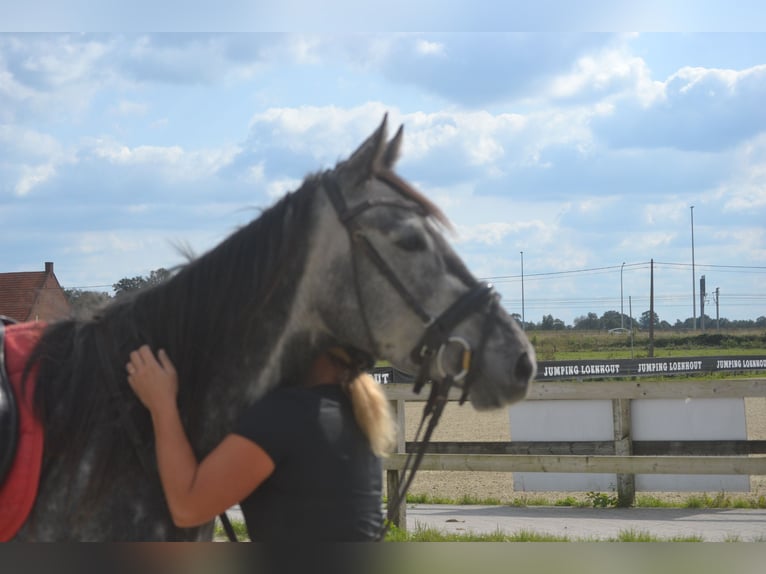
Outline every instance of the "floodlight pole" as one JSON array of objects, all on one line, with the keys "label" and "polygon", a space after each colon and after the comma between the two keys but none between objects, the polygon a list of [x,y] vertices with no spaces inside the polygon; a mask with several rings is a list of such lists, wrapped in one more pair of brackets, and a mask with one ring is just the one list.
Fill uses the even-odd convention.
[{"label": "floodlight pole", "polygon": [[695,266],[694,243],[694,222],[693,213],[694,205],[690,206],[691,218],[691,235],[692,257],[692,275],[693,297],[693,330],[696,330],[696,289]]},{"label": "floodlight pole", "polygon": [[524,262],[523,251],[520,252],[521,260],[521,290],[522,312],[522,331],[525,327],[525,311],[524,288]]},{"label": "floodlight pole", "polygon": [[621,329],[624,329],[624,320],[623,297],[623,271],[625,263],[624,261],[621,266],[620,276],[621,294]]}]

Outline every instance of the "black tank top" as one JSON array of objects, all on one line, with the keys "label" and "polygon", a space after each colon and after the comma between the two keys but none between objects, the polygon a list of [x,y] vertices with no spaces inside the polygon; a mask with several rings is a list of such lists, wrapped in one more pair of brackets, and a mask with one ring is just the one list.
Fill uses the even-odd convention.
[{"label": "black tank top", "polygon": [[247,409],[234,431],[263,447],[275,463],[275,469],[271,476],[240,504],[244,515],[251,541],[369,541],[375,539],[382,525],[382,467],[380,459],[371,452],[368,441],[356,423],[349,398],[338,385],[322,385],[310,388],[279,387]]}]

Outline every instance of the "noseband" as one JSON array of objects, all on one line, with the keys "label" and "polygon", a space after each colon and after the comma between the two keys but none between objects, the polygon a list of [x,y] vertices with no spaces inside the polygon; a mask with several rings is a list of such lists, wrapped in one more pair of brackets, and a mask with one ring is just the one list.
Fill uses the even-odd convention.
[{"label": "noseband", "polygon": [[[372,208],[385,207],[412,210],[411,206],[399,202],[380,199],[367,199],[349,209],[335,178],[326,173],[322,177],[322,184],[339,218],[349,235],[354,269],[356,295],[369,342],[377,356],[377,345],[364,308],[355,255],[358,251],[364,253],[412,311],[417,315],[424,325],[424,332],[416,346],[411,350],[410,358],[421,367],[413,385],[413,391],[418,394],[426,382],[431,382],[431,391],[415,439],[416,443],[426,420],[430,418],[427,428],[414,459],[411,452],[406,460],[399,492],[392,498],[389,492],[388,516],[390,521],[393,510],[401,504],[423,457],[427,445],[445,406],[450,388],[453,384],[462,387],[461,404],[467,399],[470,388],[479,370],[470,343],[463,338],[452,335],[453,330],[471,315],[478,312],[485,312],[485,318],[478,351],[483,350],[491,330],[491,316],[497,308],[499,298],[490,283],[477,282],[436,317],[430,315],[402,282],[371,241],[356,217]],[[461,347],[460,371],[455,372],[444,364],[447,349],[454,345]],[[403,194],[395,182],[378,175],[386,183]],[[439,374],[439,379],[434,380],[430,375],[435,369]],[[385,534],[387,525],[381,533],[381,539]]]},{"label": "noseband", "polygon": [[[322,176],[322,184],[341,222],[348,232],[353,253],[363,252],[412,311],[418,316],[424,326],[423,335],[410,354],[411,359],[421,367],[413,387],[414,393],[419,393],[425,383],[430,380],[429,373],[434,365],[442,378],[450,377],[463,388],[462,403],[466,399],[474,372],[473,351],[469,343],[461,337],[452,336],[452,330],[474,313],[484,311],[489,315],[498,304],[498,297],[490,283],[477,282],[436,318],[428,313],[402,282],[371,241],[356,217],[372,208],[385,207],[412,210],[411,206],[395,201],[376,199],[368,199],[352,207],[348,207],[336,180],[327,173]],[[461,371],[452,374],[444,363],[444,354],[450,345],[462,346]],[[369,342],[377,355],[377,346],[362,302],[359,275],[355,270],[355,286]],[[488,335],[485,320],[485,332],[482,336],[481,347],[483,347]],[[397,189],[393,182],[383,179],[387,183]]]}]

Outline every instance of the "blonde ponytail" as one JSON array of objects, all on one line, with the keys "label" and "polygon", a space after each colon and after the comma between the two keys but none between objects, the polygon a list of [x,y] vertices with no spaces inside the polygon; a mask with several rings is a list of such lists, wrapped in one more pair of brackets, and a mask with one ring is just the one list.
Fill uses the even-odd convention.
[{"label": "blonde ponytail", "polygon": [[369,373],[363,372],[348,384],[348,391],[351,399],[354,415],[357,423],[369,441],[371,449],[377,456],[385,457],[393,450],[396,443],[396,428],[389,403],[380,386]]}]

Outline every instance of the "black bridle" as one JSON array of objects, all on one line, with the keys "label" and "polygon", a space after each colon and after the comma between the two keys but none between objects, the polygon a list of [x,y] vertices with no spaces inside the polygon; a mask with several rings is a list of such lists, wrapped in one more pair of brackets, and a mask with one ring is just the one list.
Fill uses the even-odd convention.
[{"label": "black bridle", "polygon": [[[371,241],[356,218],[367,210],[377,207],[391,207],[412,211],[412,205],[389,200],[369,199],[349,208],[337,182],[328,172],[322,176],[322,185],[350,239],[356,295],[369,342],[374,354],[378,356],[376,342],[364,307],[355,253],[360,251],[368,257],[424,325],[423,335],[411,352],[411,358],[420,368],[412,389],[418,394],[427,382],[431,382],[431,389],[415,439],[417,441],[426,422],[427,427],[415,456],[410,452],[405,462],[399,491],[392,496],[389,492],[388,519],[379,533],[379,539],[383,539],[391,522],[392,513],[403,501],[424,455],[429,440],[439,420],[452,386],[462,387],[461,404],[467,399],[471,384],[476,378],[479,368],[470,345],[464,338],[451,335],[453,330],[473,313],[484,312],[485,319],[478,349],[483,350],[493,325],[490,318],[499,304],[499,297],[490,283],[476,282],[450,306],[435,317],[428,313],[402,282]],[[142,466],[148,473],[152,470],[137,429],[122,401],[117,400],[117,408]],[[444,364],[444,354],[451,344],[462,347],[460,371],[453,374]],[[237,537],[225,512],[218,516],[229,539],[236,543]],[[113,396],[119,399],[120,392],[117,378],[107,377]],[[380,179],[405,196],[394,181],[379,175]],[[439,378],[431,378],[434,367],[439,374]]]},{"label": "black bridle", "polygon": [[[367,199],[352,207],[348,206],[337,182],[328,172],[322,176],[322,185],[350,239],[356,295],[370,346],[377,357],[377,345],[364,307],[355,255],[359,251],[368,258],[424,325],[423,335],[410,353],[411,360],[420,367],[412,390],[418,394],[427,382],[431,382],[431,391],[415,439],[416,443],[427,419],[428,425],[414,457],[412,452],[406,459],[399,491],[392,497],[389,492],[388,520],[380,534],[380,539],[384,537],[394,512],[404,500],[446,403],[450,389],[454,385],[462,387],[460,405],[464,403],[479,370],[478,361],[474,360],[472,347],[464,338],[452,335],[453,330],[471,315],[483,311],[486,315],[478,349],[483,350],[491,330],[490,317],[498,306],[498,297],[490,283],[476,282],[461,296],[437,316],[431,316],[406,287],[369,238],[357,217],[371,208],[384,207],[412,210],[412,205],[384,199]],[[462,347],[460,371],[454,373],[444,365],[444,353],[452,344]],[[395,182],[381,176],[377,176],[402,194]],[[436,380],[430,375],[434,369],[440,374]]]}]

